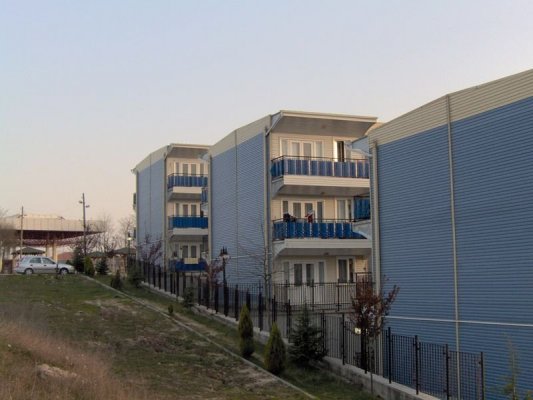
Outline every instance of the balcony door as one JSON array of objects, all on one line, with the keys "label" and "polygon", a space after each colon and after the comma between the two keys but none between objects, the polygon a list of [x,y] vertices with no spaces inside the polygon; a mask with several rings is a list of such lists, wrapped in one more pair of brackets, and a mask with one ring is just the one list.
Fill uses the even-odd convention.
[{"label": "balcony door", "polygon": [[281,139],[281,156],[304,157],[308,158],[317,157],[323,157],[323,143],[320,141],[307,141],[301,140]]},{"label": "balcony door", "polygon": [[337,277],[339,283],[346,283],[354,281],[355,272],[354,259],[352,258],[337,258]]},{"label": "balcony door", "polygon": [[312,211],[314,212],[314,220],[323,220],[323,210],[324,208],[323,201],[295,201],[283,200],[282,203],[282,215],[287,214],[287,213],[298,219],[304,218],[307,215]]},{"label": "balcony door", "polygon": [[182,216],[186,217],[191,216],[199,216],[200,204],[198,203],[175,203],[175,215],[178,216]]},{"label": "balcony door", "polygon": [[190,162],[174,162],[174,173],[179,174],[186,176],[204,175],[204,167],[205,169],[204,163]]},{"label": "balcony door", "polygon": [[341,220],[353,220],[353,212],[352,199],[338,199],[336,202],[336,219]]},{"label": "balcony door", "polygon": [[324,283],[325,275],[325,261],[301,261],[291,262],[285,261],[283,264],[283,274],[285,281],[295,285],[296,286],[300,286],[305,285],[310,286],[313,284],[320,284]]}]

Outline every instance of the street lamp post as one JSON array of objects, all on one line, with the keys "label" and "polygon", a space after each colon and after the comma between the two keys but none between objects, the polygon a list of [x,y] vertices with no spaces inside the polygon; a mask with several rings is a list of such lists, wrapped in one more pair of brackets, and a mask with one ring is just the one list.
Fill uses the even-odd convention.
[{"label": "street lamp post", "polygon": [[126,269],[126,273],[130,274],[129,273],[130,271],[130,251],[132,238],[130,234],[130,232],[128,232],[127,235],[127,250]]},{"label": "street lamp post", "polygon": [[83,192],[82,195],[82,200],[79,200],[79,203],[82,204],[83,210],[83,243],[84,257],[88,256],[87,255],[87,251],[86,232],[87,232],[86,225],[86,208],[89,208],[90,206],[86,204],[85,200],[85,196]]},{"label": "street lamp post", "polygon": [[219,257],[220,257],[222,261],[223,271],[223,282],[225,288],[227,283],[226,278],[226,266],[227,262],[229,259],[230,258],[226,247],[222,247],[222,248],[220,251]]}]

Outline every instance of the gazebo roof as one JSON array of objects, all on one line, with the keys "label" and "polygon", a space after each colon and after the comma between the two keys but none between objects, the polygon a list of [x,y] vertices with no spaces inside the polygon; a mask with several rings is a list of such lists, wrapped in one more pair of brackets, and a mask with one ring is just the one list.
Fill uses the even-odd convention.
[{"label": "gazebo roof", "polygon": [[130,255],[132,255],[136,254],[136,249],[131,247],[130,248],[126,247],[125,247],[115,250],[115,254],[124,255],[128,255],[128,251]]},{"label": "gazebo roof", "polygon": [[99,251],[94,251],[87,254],[87,256],[91,258],[105,258],[106,256],[107,255],[103,252]]},{"label": "gazebo roof", "polygon": [[23,247],[21,251],[19,250],[12,252],[12,255],[19,255],[21,252],[22,254],[23,255],[40,255],[45,253],[45,251],[31,247]]}]

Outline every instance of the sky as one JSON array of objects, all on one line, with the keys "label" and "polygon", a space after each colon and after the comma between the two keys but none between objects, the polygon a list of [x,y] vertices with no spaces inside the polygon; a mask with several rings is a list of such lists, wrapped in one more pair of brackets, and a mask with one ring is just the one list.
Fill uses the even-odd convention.
[{"label": "sky", "polygon": [[462,0],[303,1],[127,0],[56,1],[52,0],[0,0],[0,207],[15,215],[23,205],[25,213],[62,215],[67,218],[82,219],[81,194],[86,193],[89,220],[107,214],[116,221],[133,213],[131,197],[136,187],[131,169],[151,152],[169,143],[213,144],[238,127],[282,109],[375,116],[385,122],[445,94],[533,68],[533,1]]}]

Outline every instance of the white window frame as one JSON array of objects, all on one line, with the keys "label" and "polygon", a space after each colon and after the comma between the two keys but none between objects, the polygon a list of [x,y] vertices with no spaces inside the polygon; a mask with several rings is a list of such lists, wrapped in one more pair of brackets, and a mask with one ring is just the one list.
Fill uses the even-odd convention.
[{"label": "white window frame", "polygon": [[[347,284],[351,283],[350,280],[350,273],[354,274],[356,273],[356,269],[355,256],[347,256],[345,257],[336,257],[335,265],[337,277],[337,282],[341,283],[342,284]],[[347,261],[346,266],[347,270],[346,271],[346,281],[344,282],[340,282],[340,268],[339,261],[341,260],[345,260]]]},{"label": "white window frame", "polygon": [[304,219],[306,214],[305,203],[312,203],[312,209],[315,213],[314,218],[317,219],[325,219],[323,214],[322,216],[317,216],[318,210],[318,203],[322,203],[322,212],[324,212],[325,206],[325,200],[320,199],[314,200],[287,200],[282,199],[280,205],[281,216],[285,213],[284,208],[284,202],[287,202],[288,206],[288,213],[292,216],[294,216],[293,213],[294,208],[293,203],[299,203],[301,207],[301,211],[302,215],[298,218]]},{"label": "white window frame", "polygon": [[336,198],[335,201],[335,219],[341,219],[339,214],[339,206],[338,202],[341,201],[346,201],[345,206],[345,210],[343,211],[348,213],[348,218],[343,218],[347,220],[353,221],[354,218],[353,213],[353,198]]},{"label": "white window frame", "polygon": [[[293,144],[298,143],[299,147],[299,155],[297,156],[303,157],[304,151],[304,143],[311,143],[311,158],[319,158],[324,157],[324,140],[311,140],[290,138],[284,137],[279,138],[279,149],[280,156],[293,156],[291,150]],[[283,142],[285,141],[287,142],[287,153],[291,153],[291,155],[285,154]],[[318,154],[318,148],[317,144],[320,144],[321,154]]]}]

